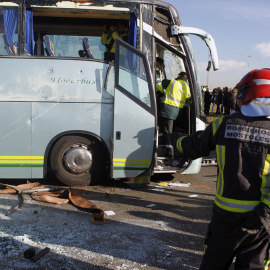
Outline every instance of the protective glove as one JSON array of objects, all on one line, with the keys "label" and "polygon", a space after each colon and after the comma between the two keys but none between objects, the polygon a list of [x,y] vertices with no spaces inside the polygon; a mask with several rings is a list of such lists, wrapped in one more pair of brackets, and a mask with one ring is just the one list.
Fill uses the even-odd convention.
[{"label": "protective glove", "polygon": [[257,234],[263,227],[263,225],[258,217],[254,211],[251,211],[246,220],[240,226],[238,229],[240,232],[244,232],[252,235]]},{"label": "protective glove", "polygon": [[181,157],[184,155],[178,150],[176,145],[178,140],[181,136],[178,135],[180,134],[174,133],[169,133],[168,136],[172,146],[173,146],[175,156],[177,157]]}]

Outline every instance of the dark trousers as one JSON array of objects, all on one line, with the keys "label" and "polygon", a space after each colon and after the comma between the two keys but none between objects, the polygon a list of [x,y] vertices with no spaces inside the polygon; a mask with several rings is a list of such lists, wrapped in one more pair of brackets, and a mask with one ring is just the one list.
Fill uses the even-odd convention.
[{"label": "dark trousers", "polygon": [[166,145],[166,153],[169,158],[174,158],[174,154],[173,147],[171,140],[169,136],[169,134],[173,132],[173,124],[174,120],[168,118],[162,117],[160,117],[159,120],[160,120],[160,124],[161,132],[163,133],[163,137]]},{"label": "dark trousers", "polygon": [[211,103],[205,103],[204,108],[204,113],[207,115],[209,115],[209,112]]},{"label": "dark trousers", "polygon": [[222,104],[217,104],[217,107],[216,114],[220,114],[220,105]]},{"label": "dark trousers", "polygon": [[227,105],[225,108],[225,115],[229,115],[230,113],[230,109]]},{"label": "dark trousers", "polygon": [[205,241],[205,252],[202,263],[199,270],[228,270],[235,256],[236,257],[234,270],[250,270],[254,269],[261,270],[265,269],[266,264],[269,259],[269,250],[270,230],[263,229],[258,233],[254,235],[251,235],[246,232],[240,232],[238,229],[241,224],[222,220],[213,215],[208,230]]},{"label": "dark trousers", "polygon": [[104,60],[107,61],[114,61],[115,59],[115,53],[109,52],[105,52],[104,55]]}]

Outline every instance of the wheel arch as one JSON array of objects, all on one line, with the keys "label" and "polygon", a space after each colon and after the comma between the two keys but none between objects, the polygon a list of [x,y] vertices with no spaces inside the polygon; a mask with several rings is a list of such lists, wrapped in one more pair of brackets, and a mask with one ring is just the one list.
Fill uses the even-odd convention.
[{"label": "wheel arch", "polygon": [[47,146],[45,151],[44,160],[44,166],[43,175],[45,179],[47,176],[48,171],[48,167],[50,164],[50,157],[52,149],[56,142],[61,138],[65,136],[82,136],[88,138],[93,138],[97,140],[103,147],[106,153],[106,160],[108,160],[109,162],[110,152],[105,142],[101,137],[94,133],[86,131],[80,130],[71,130],[73,131],[68,131],[57,134],[55,137],[53,137]]}]

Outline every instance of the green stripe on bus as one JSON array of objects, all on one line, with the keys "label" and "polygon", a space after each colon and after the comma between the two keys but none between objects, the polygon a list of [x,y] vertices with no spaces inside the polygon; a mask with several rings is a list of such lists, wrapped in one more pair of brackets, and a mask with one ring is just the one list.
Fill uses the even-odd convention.
[{"label": "green stripe on bus", "polygon": [[148,168],[141,168],[127,167],[115,167],[112,169],[117,170],[144,170]]},{"label": "green stripe on bus", "polygon": [[134,167],[145,167],[147,168],[151,165],[149,164],[136,163],[122,164],[118,163],[114,163],[113,166],[116,167],[121,167],[125,166]]}]

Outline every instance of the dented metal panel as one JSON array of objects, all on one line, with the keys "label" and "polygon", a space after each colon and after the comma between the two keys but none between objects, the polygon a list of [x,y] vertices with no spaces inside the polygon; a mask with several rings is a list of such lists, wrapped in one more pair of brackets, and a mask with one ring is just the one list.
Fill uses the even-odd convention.
[{"label": "dented metal panel", "polygon": [[113,103],[113,97],[109,92],[114,93],[108,85],[109,89],[105,90],[104,85],[105,79],[109,65],[101,62],[60,59],[51,59],[45,58],[41,59],[33,58],[2,58],[0,70],[0,101],[45,102],[55,102],[59,103],[70,102],[102,102]]},{"label": "dented metal panel", "polygon": [[[31,177],[31,169],[32,165],[36,166],[40,164],[36,163],[32,163],[32,152],[31,129],[32,131],[31,123],[31,104],[27,103],[20,103],[9,101],[11,102],[1,102],[1,112],[0,145],[0,162],[1,178],[26,178]],[[43,160],[41,160],[41,161],[43,165]]]},{"label": "dented metal panel", "polygon": [[[113,104],[107,103],[54,103],[32,102],[32,152],[38,155],[44,156],[48,145],[54,138],[60,134],[76,132],[79,133],[90,132],[101,138],[105,143],[109,151],[111,147],[110,142],[110,137],[112,136],[113,128]],[[43,168],[33,167],[32,170],[32,177],[39,178],[43,178]],[[50,123],[50,128],[48,128],[48,123]]]}]

